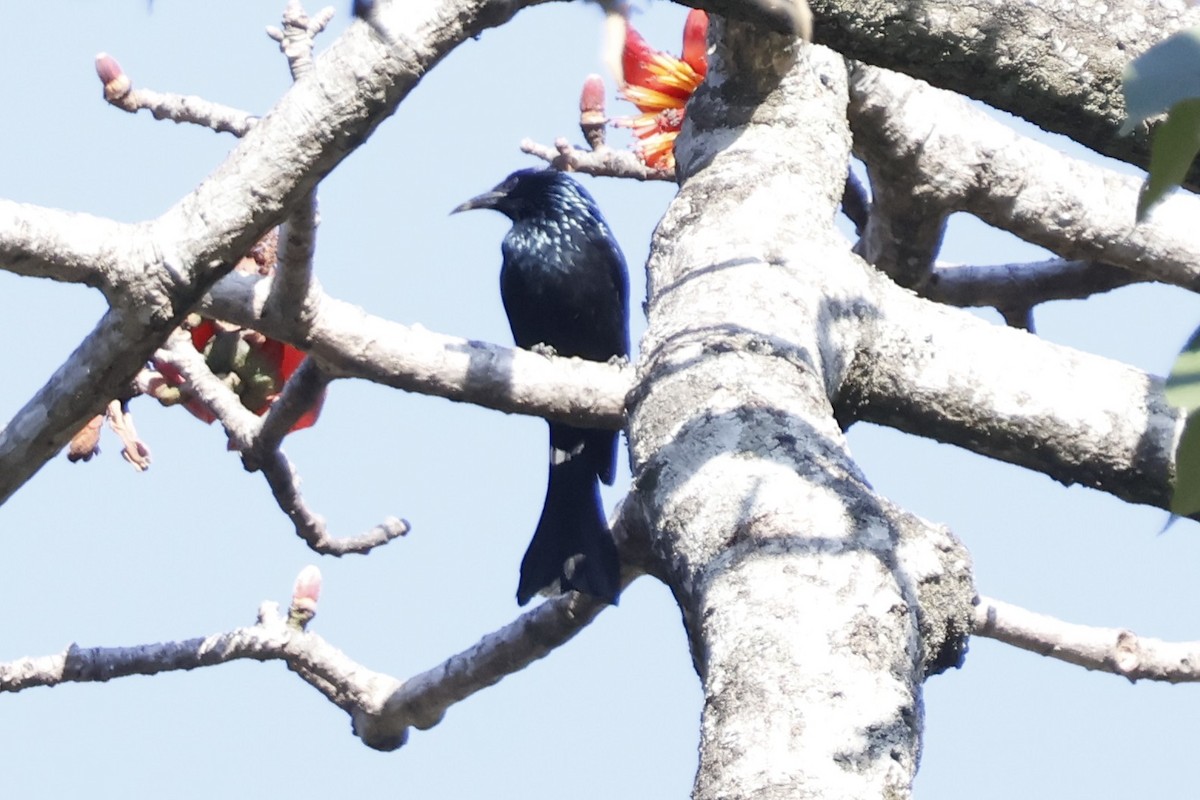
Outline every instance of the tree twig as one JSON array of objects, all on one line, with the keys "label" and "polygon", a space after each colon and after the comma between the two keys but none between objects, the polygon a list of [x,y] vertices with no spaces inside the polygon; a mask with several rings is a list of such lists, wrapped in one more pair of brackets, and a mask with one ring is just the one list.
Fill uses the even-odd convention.
[{"label": "tree twig", "polygon": [[135,113],[142,109],[149,110],[156,120],[166,119],[178,123],[188,123],[211,129],[216,132],[226,132],[238,137],[243,137],[259,119],[242,110],[209,101],[199,97],[134,88],[132,81],[113,57],[101,52],[96,58],[96,71],[104,87],[104,96],[108,103],[129,113]]},{"label": "tree twig", "polygon": [[[0,693],[13,693],[40,686],[105,681],[135,675],[148,675],[213,666],[238,660],[280,661],[352,717],[355,734],[368,746],[381,750],[395,750],[406,742],[408,728],[428,729],[440,721],[449,707],[519,671],[569,641],[608,606],[585,595],[572,592],[549,599],[436,667],[402,681],[359,664],[318,635],[287,624],[275,603],[263,603],[255,625],[205,637],[130,647],[82,648],[73,644],[58,655],[23,658],[0,664]],[[623,586],[641,574],[633,567],[623,570]]]},{"label": "tree twig", "polygon": [[242,450],[251,446],[261,427],[260,419],[242,404],[241,399],[234,391],[212,372],[202,355],[193,347],[190,339],[184,331],[178,330],[171,334],[166,344],[155,353],[155,360],[173,367],[183,379],[186,387],[222,424],[231,444],[235,449]]},{"label": "tree twig", "polygon": [[1128,629],[1104,628],[1073,624],[988,597],[980,597],[975,609],[975,635],[994,639],[1017,647],[1093,670],[1116,674],[1135,682],[1142,679],[1175,683],[1200,681],[1200,641],[1170,642],[1138,635]]},{"label": "tree twig", "polygon": [[[312,357],[307,357],[288,380],[279,396],[262,419],[262,426],[250,449],[243,456],[249,459],[256,453],[265,453],[277,449],[284,436],[289,432],[302,416],[312,410],[323,401],[323,395],[332,378]],[[254,469],[253,464],[247,464],[247,468]]]},{"label": "tree twig", "polygon": [[265,477],[279,506],[292,521],[297,534],[313,551],[323,554],[337,556],[352,554],[365,554],[372,550],[408,533],[411,528],[406,520],[388,516],[383,522],[356,536],[338,537],[329,536],[324,519],[310,510],[305,503],[299,491],[299,482],[294,469],[284,453],[278,449],[274,449],[264,455],[257,456],[255,466]]},{"label": "tree twig", "polygon": [[281,439],[301,415],[312,408],[329,379],[308,358],[289,383],[290,391],[284,390],[288,398],[277,417],[273,406],[267,415],[270,426],[243,405],[240,397],[213,373],[185,333],[178,330],[156,354],[156,359],[172,366],[186,382],[184,388],[199,400],[223,425],[233,448],[241,452],[246,470],[262,472],[280,508],[293,523],[296,533],[315,552],[338,556],[354,553],[363,554],[407,533],[411,529],[405,520],[389,516],[380,524],[357,536],[330,537],[324,519],[307,507],[299,490],[299,480],[291,463],[279,448]]},{"label": "tree twig", "polygon": [[297,79],[312,70],[314,41],[316,36],[322,32],[333,18],[336,12],[332,7],[325,7],[315,15],[310,17],[298,0],[289,0],[282,18],[282,28],[267,27],[267,35],[278,43],[288,62],[293,79]]},{"label": "tree twig", "polygon": [[624,150],[607,147],[594,151],[573,147],[566,138],[558,138],[552,148],[525,138],[520,144],[520,149],[549,163],[557,169],[604,177],[630,178],[643,181],[675,181],[674,169],[666,170],[648,166],[631,150]]}]

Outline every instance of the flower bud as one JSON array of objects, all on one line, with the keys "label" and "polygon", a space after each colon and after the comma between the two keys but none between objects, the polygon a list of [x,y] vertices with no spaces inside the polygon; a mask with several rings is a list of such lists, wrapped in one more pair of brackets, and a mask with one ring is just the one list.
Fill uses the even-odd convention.
[{"label": "flower bud", "polygon": [[132,88],[131,79],[125,74],[117,61],[106,53],[101,53],[96,56],[95,63],[97,74],[104,87],[104,95],[107,102],[114,103],[127,95]]}]

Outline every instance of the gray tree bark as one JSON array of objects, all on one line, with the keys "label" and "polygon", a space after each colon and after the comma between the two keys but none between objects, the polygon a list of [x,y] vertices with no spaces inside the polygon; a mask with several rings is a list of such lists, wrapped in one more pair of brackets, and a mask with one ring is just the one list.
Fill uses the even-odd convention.
[{"label": "gray tree bark", "polygon": [[[849,453],[833,409],[862,334],[856,312],[868,290],[867,266],[851,254],[832,229],[850,153],[845,64],[837,54],[736,23],[716,24],[709,81],[694,98],[677,152],[682,187],[655,235],[650,263],[647,331],[631,406],[630,433],[636,492],[653,538],[656,571],[671,587],[681,606],[705,695],[700,764],[694,797],[894,797],[906,794],[919,760],[922,682],[926,672],[958,663],[973,595],[966,552],[943,530],[908,518],[874,494]],[[924,596],[932,583],[944,592],[935,599]]]}]

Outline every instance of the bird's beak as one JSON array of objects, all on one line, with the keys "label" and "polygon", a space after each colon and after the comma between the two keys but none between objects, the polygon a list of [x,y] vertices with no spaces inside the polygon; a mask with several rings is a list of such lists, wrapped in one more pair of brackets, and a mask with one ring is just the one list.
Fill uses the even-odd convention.
[{"label": "bird's beak", "polygon": [[477,196],[461,204],[453,209],[450,213],[453,214],[468,210],[477,209],[495,209],[497,205],[506,195],[502,192],[492,190]]}]

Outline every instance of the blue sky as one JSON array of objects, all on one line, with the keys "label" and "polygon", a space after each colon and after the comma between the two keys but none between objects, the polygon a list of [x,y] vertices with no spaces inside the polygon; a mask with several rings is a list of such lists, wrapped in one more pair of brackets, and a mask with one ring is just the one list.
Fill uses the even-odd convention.
[{"label": "blue sky", "polygon": [[[424,670],[513,618],[517,567],[538,515],[545,486],[545,423],[347,380],[332,386],[319,426],[286,440],[309,502],[341,534],[356,533],[394,513],[411,521],[413,533],[368,557],[318,558],[295,537],[260,476],[245,473],[218,429],[141,399],[132,410],[156,461],[148,474],[134,474],[106,437],[102,458],[82,466],[56,458],[0,510],[0,660],[61,652],[68,644],[116,646],[188,638],[251,623],[261,599],[285,600],[299,568],[317,562],[326,579],[315,630],[366,666],[402,677]],[[644,577],[588,630],[546,660],[451,709],[442,723],[393,754],[375,753],[351,736],[347,717],[278,664],[237,663],[208,670],[0,695],[0,762],[12,797],[93,796],[322,796],[453,798],[574,798],[684,797],[692,785],[701,697],[674,602],[665,588]],[[321,188],[316,274],[329,292],[381,316],[464,337],[510,342],[498,294],[499,242],[507,223],[498,215],[447,216],[450,209],[532,160],[517,149],[521,138],[577,140],[577,92],[586,73],[601,72],[599,11],[575,2],[535,8],[456,50]],[[262,29],[278,22],[283,2],[111,2],[11,3],[1,30],[0,197],[134,221],[156,217],[204,178],[234,145],[231,137],[116,111],[103,102],[91,62],[99,50],[114,54],[138,86],[194,94],[262,114],[289,85],[286,63]],[[924,516],[949,524],[971,549],[981,592],[1074,622],[1118,626],[1169,639],[1197,639],[1197,528],[1185,521],[1160,534],[1167,515],[913,437],[860,424],[850,431],[851,446],[878,490]],[[1179,796],[1196,783],[1196,688],[1135,685],[976,638],[963,669],[927,683],[927,738],[917,790],[923,798],[1041,796]],[[1036,312],[1040,335],[1161,373],[1200,318],[1200,303],[1179,290],[1137,286],[1084,302],[1054,303]],[[0,416],[7,420],[58,366],[104,311],[98,292],[0,273]],[[585,178],[627,252],[635,301],[644,296],[643,265],[653,227],[671,197],[671,186]],[[964,217],[955,217],[943,257],[960,262],[1031,260],[1041,254]],[[656,1],[634,20],[651,42],[677,48],[684,10]],[[320,46],[325,47],[347,24],[344,6]],[[645,324],[635,312],[634,341]]]}]

